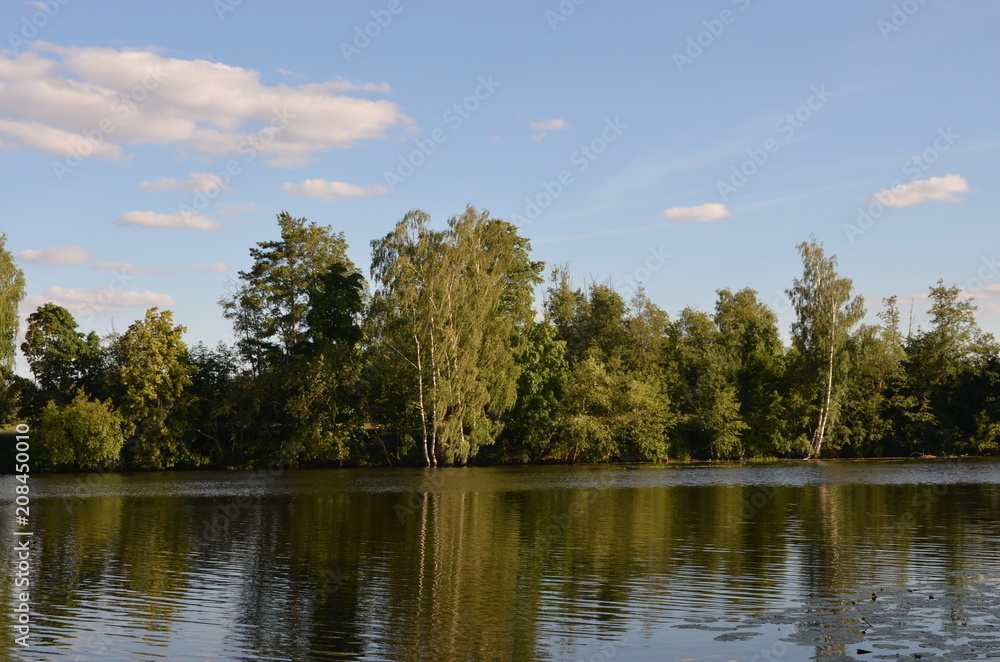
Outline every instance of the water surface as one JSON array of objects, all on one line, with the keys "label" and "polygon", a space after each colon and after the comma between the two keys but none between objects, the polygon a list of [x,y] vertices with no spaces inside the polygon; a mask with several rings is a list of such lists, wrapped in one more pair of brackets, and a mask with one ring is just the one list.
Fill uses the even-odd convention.
[{"label": "water surface", "polygon": [[[557,467],[130,474],[31,477],[33,644],[15,653],[11,636],[0,648],[1,659],[90,660],[553,660],[757,660],[928,659],[973,660],[1000,653],[1000,464],[994,460],[803,462],[743,466]],[[14,540],[12,495],[0,514],[0,527]],[[12,571],[0,576],[6,595],[12,595]],[[13,477],[3,477],[0,491],[14,495]]]}]

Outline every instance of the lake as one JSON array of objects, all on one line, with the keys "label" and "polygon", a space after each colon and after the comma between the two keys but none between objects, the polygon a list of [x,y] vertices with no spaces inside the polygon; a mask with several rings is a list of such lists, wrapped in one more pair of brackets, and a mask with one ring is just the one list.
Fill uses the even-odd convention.
[{"label": "lake", "polygon": [[[621,661],[772,660],[983,659],[1000,657],[1000,460],[954,460],[799,462],[741,465],[588,466],[72,475],[31,476],[33,645],[21,650],[7,633],[0,658],[39,660],[430,660]],[[14,477],[0,480],[5,500],[0,525],[14,541]],[[1,584],[11,596],[15,555],[10,543]]]}]

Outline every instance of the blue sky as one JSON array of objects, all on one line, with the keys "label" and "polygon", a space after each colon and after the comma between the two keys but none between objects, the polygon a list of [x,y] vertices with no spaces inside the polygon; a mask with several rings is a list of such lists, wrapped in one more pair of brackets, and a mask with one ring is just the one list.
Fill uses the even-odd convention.
[{"label": "blue sky", "polygon": [[4,53],[0,71],[0,160],[6,180],[3,231],[29,282],[24,316],[47,300],[69,307],[85,330],[121,331],[153,305],[173,309],[190,342],[228,340],[231,333],[216,304],[237,272],[249,266],[248,247],[276,236],[275,216],[281,209],[345,232],[352,258],[367,272],[369,240],[385,234],[409,208],[424,208],[439,225],[470,203],[519,224],[548,267],[568,261],[578,284],[609,280],[627,296],[640,279],[651,298],[673,316],[685,305],[711,311],[717,288],[753,287],[778,312],[785,334],[792,317],[781,294],[801,269],[794,245],[815,234],[875,312],[883,296],[899,295],[905,319],[911,297],[919,324],[927,288],[941,277],[977,299],[982,327],[1000,333],[1000,190],[995,186],[1000,142],[993,64],[1000,53],[994,34],[1000,10],[996,3],[949,0],[806,3],[719,0],[699,3],[614,3],[591,0],[490,3],[383,0],[354,3],[184,0],[162,3],[49,1],[4,3],[0,11]]}]

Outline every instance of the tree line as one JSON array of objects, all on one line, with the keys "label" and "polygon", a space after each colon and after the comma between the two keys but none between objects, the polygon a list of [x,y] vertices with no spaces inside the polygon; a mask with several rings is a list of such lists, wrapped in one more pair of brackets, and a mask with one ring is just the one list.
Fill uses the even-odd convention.
[{"label": "tree line", "polygon": [[234,331],[234,344],[188,346],[170,310],[151,309],[122,333],[83,334],[68,309],[48,302],[29,315],[21,349],[34,378],[23,378],[12,371],[25,278],[0,238],[0,422],[30,422],[37,463],[51,471],[193,468],[246,469],[278,462],[290,466],[416,465],[429,467],[465,464],[989,454],[1000,449],[1000,346],[977,326],[973,301],[940,281],[930,288],[930,325],[902,334],[896,297],[883,300],[877,324],[865,324],[866,305],[815,237],[798,245],[803,270],[786,291],[796,316],[785,346],[774,313],[752,289],[720,289],[712,312],[686,308],[672,318],[638,289],[628,302],[608,283],[576,287],[567,265],[550,270],[541,312],[534,309],[535,291],[545,282],[545,264],[531,259],[529,242],[515,226],[471,206],[437,230],[426,213],[412,209],[383,237],[373,240],[369,280],[348,257],[344,234],[283,212],[277,216],[278,237],[250,247],[251,268],[241,271],[218,303]]}]

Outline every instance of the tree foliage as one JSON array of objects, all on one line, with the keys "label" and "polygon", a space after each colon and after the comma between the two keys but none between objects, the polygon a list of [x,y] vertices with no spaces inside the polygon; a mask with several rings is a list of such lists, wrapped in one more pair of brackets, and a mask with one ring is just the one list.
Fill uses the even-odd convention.
[{"label": "tree foliage", "polygon": [[120,357],[119,379],[124,389],[120,410],[133,430],[130,463],[140,469],[165,469],[181,464],[199,464],[199,458],[189,450],[189,433],[182,414],[188,404],[187,389],[192,385],[191,376],[195,369],[188,359],[187,348],[182,338],[186,327],[173,325],[173,316],[170,310],[160,311],[155,307],[147,310],[144,319],[133,323],[118,340],[117,346]]},{"label": "tree foliage", "polygon": [[493,444],[502,428],[499,418],[515,405],[520,367],[517,359],[524,350],[532,317],[531,296],[533,286],[539,282],[543,264],[530,261],[528,241],[518,235],[515,227],[471,206],[462,214],[449,219],[447,229],[432,230],[428,214],[418,210],[410,211],[386,237],[373,242],[372,276],[377,284],[371,309],[383,347],[384,365],[405,382],[405,395],[412,434],[419,438],[424,461],[429,466],[467,463],[481,447]]},{"label": "tree foliage", "polygon": [[66,405],[59,405],[50,400],[41,410],[39,420],[38,456],[42,466],[52,470],[91,470],[114,467],[118,464],[125,441],[126,428],[130,427],[111,403],[88,398],[82,390],[78,390],[72,400]]},{"label": "tree foliage", "polygon": [[9,383],[13,373],[17,333],[19,324],[18,307],[25,295],[25,283],[24,274],[14,261],[14,257],[6,248],[6,234],[0,234],[0,423],[13,416],[16,403],[15,391]]},{"label": "tree foliage", "polygon": [[9,374],[25,282],[0,238],[1,419],[20,414],[39,435],[39,461],[50,470],[157,469],[190,467],[245,468],[268,466],[424,465],[431,467],[487,462],[596,462],[990,453],[1000,452],[1000,346],[978,327],[975,302],[941,280],[929,289],[930,313],[926,328],[903,335],[895,296],[866,324],[864,302],[815,238],[797,246],[803,269],[787,291],[795,314],[788,347],[782,340],[777,317],[753,289],[719,289],[713,310],[683,309],[673,318],[651,301],[640,284],[628,302],[607,282],[575,287],[568,264],[553,268],[538,311],[533,308],[544,265],[531,259],[529,243],[513,225],[471,206],[436,227],[426,213],[413,209],[372,245],[371,288],[350,258],[344,234],[284,212],[277,216],[277,237],[250,247],[250,263],[219,303],[235,334],[235,344],[188,347],[171,311],[153,308],[121,334],[83,335],[69,310],[49,302],[30,314],[22,350],[35,380]]},{"label": "tree foliage", "polygon": [[803,273],[786,292],[795,310],[796,318],[792,325],[792,358],[798,419],[796,427],[808,433],[808,452],[813,456],[820,456],[827,425],[835,420],[842,399],[844,380],[849,365],[848,344],[852,330],[866,314],[863,297],[853,295],[852,280],[838,276],[836,256],[826,257],[822,245],[813,239],[797,246],[803,265]]}]

